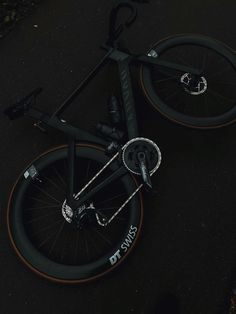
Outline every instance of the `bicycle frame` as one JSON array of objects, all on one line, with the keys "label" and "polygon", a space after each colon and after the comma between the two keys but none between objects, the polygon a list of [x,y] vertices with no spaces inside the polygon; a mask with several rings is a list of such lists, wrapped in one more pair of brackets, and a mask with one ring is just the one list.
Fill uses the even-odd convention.
[{"label": "bicycle frame", "polygon": [[[130,65],[134,63],[137,64],[144,64],[147,66],[158,66],[160,71],[190,73],[194,75],[200,75],[200,71],[191,67],[161,60],[158,56],[146,55],[134,55],[117,49],[117,42],[118,38],[125,27],[129,27],[134,21],[137,14],[136,10],[132,4],[128,2],[122,2],[112,9],[110,17],[109,37],[106,44],[101,47],[107,52],[97,65],[93,68],[79,85],[51,115],[30,107],[29,101],[29,97],[35,97],[41,91],[38,89],[25,98],[18,104],[7,110],[7,114],[14,118],[24,114],[29,116],[39,121],[34,124],[42,130],[41,124],[45,124],[63,132],[68,135],[68,163],[69,167],[68,176],[67,201],[71,208],[77,208],[85,202],[96,193],[108,184],[129,172],[129,170],[123,165],[114,172],[111,176],[107,178],[100,184],[94,188],[79,200],[75,199],[76,192],[74,189],[75,173],[76,141],[89,142],[101,145],[107,148],[111,141],[82,130],[67,123],[61,116],[80,93],[89,83],[93,79],[100,69],[110,61],[116,62],[119,72],[122,98],[122,102],[125,120],[127,135],[126,140],[131,140],[140,136],[139,135],[136,114],[135,104],[130,73]],[[126,22],[116,27],[116,21],[119,10],[123,7],[131,9],[132,13]]]},{"label": "bicycle frame", "polygon": [[[57,129],[68,135],[69,139],[68,150],[68,162],[69,166],[68,181],[68,186],[67,197],[69,205],[77,207],[83,203],[81,201],[75,201],[73,195],[75,194],[74,187],[74,175],[75,153],[75,145],[76,141],[81,141],[92,142],[107,147],[109,143],[107,140],[68,124],[61,116],[74,100],[108,61],[112,60],[116,62],[119,70],[120,81],[123,101],[123,107],[125,114],[125,119],[127,131],[127,138],[130,140],[139,136],[133,92],[130,74],[130,65],[132,62],[158,66],[163,70],[163,68],[169,70],[199,75],[199,71],[193,68],[186,66],[168,62],[160,59],[142,55],[138,56],[132,55],[109,46],[102,46],[108,51],[101,60],[90,72],[74,91],[67,98],[51,115],[32,108],[30,108],[25,114],[39,121],[35,125],[39,127],[42,123]],[[128,171],[124,166],[123,169],[116,172],[99,186],[99,190],[128,172]],[[84,202],[95,193],[98,191],[95,187],[86,198],[81,198]]]}]

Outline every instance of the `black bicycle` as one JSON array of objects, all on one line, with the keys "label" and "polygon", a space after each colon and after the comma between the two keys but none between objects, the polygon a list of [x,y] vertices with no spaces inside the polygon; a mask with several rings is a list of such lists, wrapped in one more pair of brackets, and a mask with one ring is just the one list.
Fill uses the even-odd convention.
[{"label": "black bicycle", "polygon": [[[118,266],[126,257],[135,245],[140,232],[143,216],[143,209],[141,189],[151,190],[152,186],[151,178],[160,166],[161,160],[161,152],[157,145],[150,139],[143,137],[139,134],[130,75],[130,65],[140,66],[140,76],[141,86],[147,98],[155,109],[173,121],[193,128],[216,128],[233,122],[236,117],[235,95],[236,67],[234,52],[227,46],[215,40],[200,35],[179,35],[165,39],[155,45],[144,55],[135,55],[119,48],[119,37],[125,27],[129,27],[136,19],[136,7],[130,1],[120,3],[111,10],[109,34],[106,44],[101,47],[107,51],[104,57],[54,113],[48,114],[32,107],[37,95],[42,91],[40,87],[15,104],[5,109],[5,113],[11,120],[26,115],[36,120],[35,125],[42,130],[48,125],[68,135],[68,145],[53,148],[37,158],[22,172],[12,190],[8,205],[7,222],[10,239],[17,254],[25,264],[39,275],[58,282],[71,283],[85,282],[101,276]],[[115,95],[109,99],[108,109],[110,113],[111,125],[99,123],[97,127],[100,135],[93,134],[70,125],[62,118],[62,114],[101,68],[110,61],[115,62],[118,67],[121,85],[122,102]],[[131,11],[126,23],[118,24],[117,17],[122,7]]]}]

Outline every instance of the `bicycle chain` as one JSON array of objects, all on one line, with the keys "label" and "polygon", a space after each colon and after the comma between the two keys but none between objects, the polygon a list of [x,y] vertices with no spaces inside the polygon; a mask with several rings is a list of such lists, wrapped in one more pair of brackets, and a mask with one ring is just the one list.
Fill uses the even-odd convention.
[{"label": "bicycle chain", "polygon": [[[156,171],[159,167],[161,162],[161,153],[159,147],[152,141],[148,139],[142,137],[138,137],[133,139],[128,142],[122,147],[120,151],[119,151],[106,163],[90,181],[74,196],[76,200],[79,200],[79,197],[87,188],[104,170],[116,159],[117,159],[120,153],[121,152],[125,151],[129,144],[133,143],[136,140],[142,140],[151,144],[156,148],[158,155],[158,161],[156,167],[150,172],[150,176],[152,176]],[[111,217],[107,222],[105,218],[102,218],[102,221],[101,221],[98,213],[95,214],[98,224],[104,227],[111,223],[111,222],[121,211],[127,204],[136,194],[143,186],[142,182],[134,191],[123,203],[118,209]],[[130,173],[131,171],[126,167],[125,162],[124,165],[127,169]],[[123,157],[122,160],[124,163],[123,159]]]}]

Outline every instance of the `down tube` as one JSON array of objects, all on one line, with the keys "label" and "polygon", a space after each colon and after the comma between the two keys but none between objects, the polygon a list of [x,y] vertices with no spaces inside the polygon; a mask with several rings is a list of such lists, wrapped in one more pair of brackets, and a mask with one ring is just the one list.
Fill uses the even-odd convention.
[{"label": "down tube", "polygon": [[138,137],[138,129],[137,122],[136,113],[133,94],[131,81],[129,69],[129,62],[126,58],[126,60],[118,61],[119,72],[123,99],[123,103],[125,114],[126,126],[127,124],[128,139],[132,139],[133,138]]}]

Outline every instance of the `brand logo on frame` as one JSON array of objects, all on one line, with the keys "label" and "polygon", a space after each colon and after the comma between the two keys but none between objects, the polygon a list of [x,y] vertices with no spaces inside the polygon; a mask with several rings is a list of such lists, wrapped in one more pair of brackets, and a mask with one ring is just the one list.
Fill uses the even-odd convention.
[{"label": "brand logo on frame", "polygon": [[129,85],[128,78],[128,73],[126,69],[125,69],[121,71],[122,87],[123,96],[124,100],[124,104],[126,108],[126,117],[128,121],[132,121],[133,119],[133,112],[129,97],[130,97]]}]

